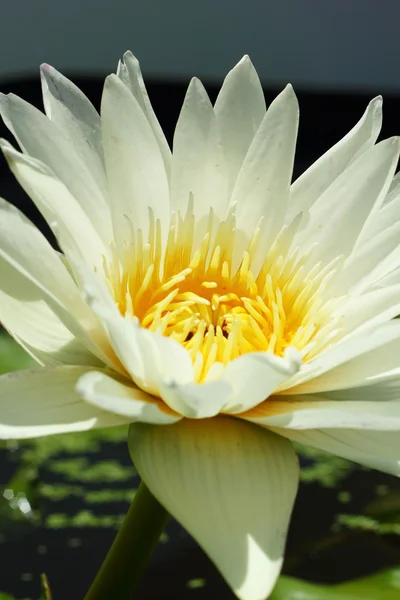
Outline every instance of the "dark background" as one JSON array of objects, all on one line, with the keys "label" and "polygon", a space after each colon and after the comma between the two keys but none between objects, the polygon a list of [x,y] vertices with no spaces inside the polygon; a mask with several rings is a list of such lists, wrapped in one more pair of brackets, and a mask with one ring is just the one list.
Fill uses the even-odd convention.
[{"label": "dark background", "polygon": [[[296,169],[296,175],[346,133],[360,117],[368,101],[377,94],[384,94],[384,138],[399,133],[400,115],[398,96],[400,92],[400,38],[398,31],[400,4],[397,0],[338,0],[334,2],[310,0],[176,0],[120,0],[116,3],[106,0],[21,0],[14,2],[0,1],[0,91],[17,93],[37,106],[41,106],[38,66],[43,62],[49,63],[76,82],[98,108],[104,76],[115,70],[118,60],[128,48],[139,58],[153,105],[170,142],[187,84],[192,76],[200,77],[207,86],[211,97],[215,96],[224,76],[245,53],[249,54],[259,74],[269,100],[289,82],[293,84],[300,101],[300,129]],[[31,208],[23,202],[21,193],[8,174],[4,161],[0,159],[0,194],[21,206],[30,214]],[[0,136],[11,137],[0,124]]]},{"label": "dark background", "polygon": [[[369,91],[353,90],[345,91],[308,89],[301,85],[296,91],[300,106],[300,124],[294,175],[294,179],[323,153],[327,150],[349,131],[361,117],[369,101],[381,91],[371,84]],[[174,129],[186,90],[188,81],[184,83],[171,77],[170,81],[160,81],[152,77],[146,77],[145,81],[153,106],[171,145]],[[9,171],[4,158],[0,155],[0,196],[14,203],[25,212],[28,216],[42,227],[43,223],[32,203],[25,195]],[[4,93],[14,93],[43,110],[39,75],[32,77],[26,77],[0,82],[0,90]],[[400,94],[393,92],[384,94],[382,139],[400,134]],[[84,76],[71,72],[63,72],[83,90],[97,108],[99,108],[105,72],[102,77]],[[269,87],[264,84],[265,95],[268,103],[281,91],[282,87]],[[216,98],[219,88],[215,83],[203,80],[212,101]],[[0,137],[5,137],[14,144],[12,136],[0,121]]]},{"label": "dark background", "polygon": [[36,73],[39,63],[47,62],[65,73],[100,74],[114,70],[117,60],[129,48],[141,61],[146,77],[155,77],[160,80],[186,80],[193,75],[216,82],[246,53],[250,55],[265,85],[281,87],[290,81],[296,88],[339,90],[364,90],[379,89],[380,93],[399,90],[399,38],[400,4],[395,0],[225,0],[121,0],[114,2],[107,0],[18,0],[1,0],[0,43],[0,80]]}]

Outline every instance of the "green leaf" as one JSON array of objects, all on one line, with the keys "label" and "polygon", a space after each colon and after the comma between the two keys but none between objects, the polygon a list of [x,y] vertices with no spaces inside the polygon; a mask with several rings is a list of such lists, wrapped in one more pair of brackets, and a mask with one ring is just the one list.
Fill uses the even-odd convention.
[{"label": "green leaf", "polygon": [[370,576],[335,585],[326,585],[307,582],[291,577],[285,576],[281,576],[269,600],[398,600],[400,596],[400,567],[386,570]]},{"label": "green leaf", "polygon": [[36,364],[30,356],[8,335],[4,333],[0,333],[0,375],[9,372],[34,367]]},{"label": "green leaf", "polygon": [[336,589],[344,593],[354,594],[348,598],[359,600],[373,600],[377,599],[382,600],[397,600],[400,596],[400,567],[396,567],[379,572],[373,575],[344,583],[337,586]]},{"label": "green leaf", "polygon": [[[15,597],[6,593],[0,592],[0,600],[18,600]],[[24,600],[28,600],[30,599],[26,599]]]},{"label": "green leaf", "polygon": [[[276,586],[269,600],[333,600],[340,597],[339,596],[331,595],[332,589],[331,587],[323,585],[309,583],[298,579],[286,576],[281,576],[278,581]],[[341,600],[349,600],[351,599],[341,596]],[[355,600],[352,597],[351,600]]]}]

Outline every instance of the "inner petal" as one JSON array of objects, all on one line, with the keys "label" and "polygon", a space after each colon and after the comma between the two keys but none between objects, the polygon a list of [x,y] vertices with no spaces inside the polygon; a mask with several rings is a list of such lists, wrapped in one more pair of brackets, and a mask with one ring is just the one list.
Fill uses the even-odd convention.
[{"label": "inner petal", "polygon": [[336,260],[325,266],[313,262],[308,255],[299,256],[298,252],[290,250],[289,228],[283,228],[268,252],[257,275],[251,271],[261,232],[261,226],[257,229],[243,254],[238,268],[233,268],[233,254],[235,243],[235,218],[233,210],[224,222],[217,224],[212,211],[200,244],[194,248],[195,220],[191,204],[185,216],[178,214],[172,216],[168,239],[163,246],[160,225],[150,213],[150,234],[145,243],[139,230],[132,234],[132,242],[125,246],[122,258],[114,249],[114,260],[104,266],[109,288],[122,315],[129,319],[137,318],[142,327],[172,338],[184,346],[191,356],[198,382],[205,381],[212,366],[216,363],[224,364],[247,352],[263,351],[282,356],[289,345],[302,352],[303,360],[308,361],[327,345],[337,331],[332,314],[332,302],[337,303],[338,299],[326,302],[323,292],[336,270]]}]

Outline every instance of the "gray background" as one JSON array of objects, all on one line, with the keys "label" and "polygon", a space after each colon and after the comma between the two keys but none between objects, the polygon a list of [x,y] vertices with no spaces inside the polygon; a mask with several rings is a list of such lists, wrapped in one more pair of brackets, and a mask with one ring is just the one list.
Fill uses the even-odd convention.
[{"label": "gray background", "polygon": [[220,80],[229,68],[245,53],[249,53],[265,84],[278,87],[289,81],[303,89],[396,91],[400,89],[400,0],[188,0],[53,0],[0,0],[0,81],[36,74],[39,63],[46,62],[67,73],[82,74],[111,72],[124,51],[129,48],[139,57],[146,77],[186,79],[195,74],[210,81]]}]

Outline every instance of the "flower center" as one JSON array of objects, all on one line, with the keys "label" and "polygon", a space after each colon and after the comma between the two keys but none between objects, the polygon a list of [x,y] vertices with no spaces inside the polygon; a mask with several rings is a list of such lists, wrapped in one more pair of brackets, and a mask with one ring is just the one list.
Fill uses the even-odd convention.
[{"label": "flower center", "polygon": [[319,263],[309,268],[309,256],[298,257],[297,252],[288,252],[288,227],[283,229],[268,252],[256,276],[251,269],[261,233],[258,228],[237,266],[234,266],[235,219],[233,213],[216,228],[211,213],[205,231],[196,247],[193,241],[195,237],[194,219],[191,207],[184,219],[179,215],[173,216],[165,249],[162,249],[160,225],[151,218],[148,243],[143,245],[140,231],[125,248],[123,259],[115,258],[114,264],[107,267],[109,281],[115,301],[122,315],[128,318],[136,317],[143,327],[174,339],[185,347],[190,354],[195,368],[197,381],[205,381],[213,365],[223,365],[246,352],[265,351],[281,356],[289,345],[302,351],[304,361],[314,356],[326,339],[324,333],[328,306],[322,299],[323,289],[335,270],[332,263],[323,269]]}]

